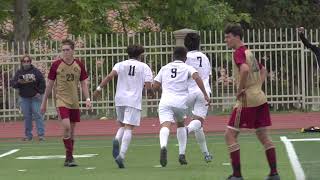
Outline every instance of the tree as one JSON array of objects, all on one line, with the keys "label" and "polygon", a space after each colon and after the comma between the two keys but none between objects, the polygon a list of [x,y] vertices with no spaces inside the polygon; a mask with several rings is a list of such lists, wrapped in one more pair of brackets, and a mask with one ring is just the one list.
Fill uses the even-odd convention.
[{"label": "tree", "polygon": [[228,0],[229,3],[235,8],[236,12],[245,12],[250,14],[252,18],[252,23],[248,24],[243,23],[248,27],[253,28],[277,28],[281,27],[284,28],[302,26],[309,28],[318,28],[320,23],[320,10],[319,12],[320,4],[320,0],[258,0],[260,1],[252,0]]},{"label": "tree", "polygon": [[250,22],[250,16],[245,13],[235,13],[232,7],[228,4],[223,1],[219,0],[154,0],[137,0],[135,4],[130,11],[131,13],[137,15],[129,17],[147,17],[149,16],[159,23],[162,30],[175,30],[183,28],[188,28],[206,30],[222,29],[226,22],[235,22],[244,21],[248,23]]}]

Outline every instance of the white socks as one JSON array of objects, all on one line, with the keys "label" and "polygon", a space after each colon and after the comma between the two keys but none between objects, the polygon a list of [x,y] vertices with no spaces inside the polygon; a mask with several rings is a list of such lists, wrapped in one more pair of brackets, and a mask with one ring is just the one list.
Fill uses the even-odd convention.
[{"label": "white socks", "polygon": [[128,129],[125,129],[123,134],[121,147],[120,150],[120,158],[121,156],[124,160],[125,156],[125,155],[127,151],[128,147],[130,144],[132,136],[132,130]]},{"label": "white socks", "polygon": [[188,129],[188,133],[199,130],[201,127],[201,121],[197,120],[192,120],[187,127]]},{"label": "white socks", "polygon": [[159,136],[160,142],[160,148],[165,147],[167,147],[167,144],[170,131],[169,128],[165,127],[162,127],[160,130]]},{"label": "white socks", "polygon": [[184,127],[180,127],[178,128],[177,129],[177,136],[179,147],[179,154],[185,154],[186,148],[187,139],[187,135],[186,128]]},{"label": "white socks", "polygon": [[210,154],[209,153],[207,147],[205,136],[202,126],[199,130],[195,131],[195,136],[196,140],[200,146],[201,151],[206,155]]},{"label": "white socks", "polygon": [[124,127],[120,127],[117,132],[115,138],[116,139],[118,140],[121,145],[121,141],[124,133],[125,128]]}]

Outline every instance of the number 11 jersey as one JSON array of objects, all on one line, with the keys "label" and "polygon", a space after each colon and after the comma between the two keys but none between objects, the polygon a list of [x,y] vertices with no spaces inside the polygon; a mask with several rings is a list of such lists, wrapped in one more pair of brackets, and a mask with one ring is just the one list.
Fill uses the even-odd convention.
[{"label": "number 11 jersey", "polygon": [[152,72],[149,66],[144,63],[134,59],[130,59],[114,64],[113,70],[117,72],[118,76],[116,92],[115,99],[115,106],[127,106],[135,108],[141,110],[142,98],[142,91],[144,87],[144,82],[152,82]]}]

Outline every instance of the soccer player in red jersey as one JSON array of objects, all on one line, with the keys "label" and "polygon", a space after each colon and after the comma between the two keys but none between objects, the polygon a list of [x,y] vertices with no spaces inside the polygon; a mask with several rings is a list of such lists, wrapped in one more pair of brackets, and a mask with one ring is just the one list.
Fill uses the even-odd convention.
[{"label": "soccer player in red jersey", "polygon": [[55,87],[56,99],[56,106],[58,115],[61,120],[63,129],[63,140],[66,151],[66,157],[65,161],[64,166],[70,167],[77,166],[75,162],[73,157],[74,141],[74,133],[76,122],[80,122],[79,97],[78,90],[78,86],[79,82],[80,82],[84,97],[86,98],[86,107],[91,109],[91,102],[89,97],[88,84],[87,80],[88,76],[84,66],[79,59],[74,59],[74,42],[69,39],[62,41],[62,58],[55,61],[52,63],[48,76],[48,80],[47,85],[41,106],[41,112],[45,114],[47,107],[47,100],[49,95],[52,91],[55,82],[56,83]]},{"label": "soccer player in red jersey", "polygon": [[251,51],[247,49],[242,40],[243,32],[241,26],[236,24],[230,24],[225,29],[225,41],[228,47],[234,49],[233,60],[234,71],[237,87],[237,101],[230,118],[225,134],[225,139],[230,155],[233,172],[227,179],[232,180],[242,180],[240,165],[240,146],[238,143],[238,137],[241,128],[256,129],[256,135],[260,142],[264,147],[270,169],[270,173],[266,178],[266,180],[279,180],[280,178],[277,171],[276,160],[276,153],[274,144],[268,134],[267,127],[271,125],[270,114],[266,96],[262,90],[262,84],[266,76],[266,70],[262,65],[258,63]]}]

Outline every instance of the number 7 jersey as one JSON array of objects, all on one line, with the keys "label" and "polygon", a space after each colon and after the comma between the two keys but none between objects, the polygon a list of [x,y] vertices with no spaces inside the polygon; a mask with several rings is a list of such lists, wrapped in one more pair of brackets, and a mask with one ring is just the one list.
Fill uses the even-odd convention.
[{"label": "number 7 jersey", "polygon": [[130,59],[114,64],[113,70],[117,72],[118,77],[117,84],[115,99],[115,106],[127,106],[135,108],[141,110],[142,98],[142,91],[144,87],[144,82],[152,82],[152,72],[149,66],[144,63],[134,59]]}]

